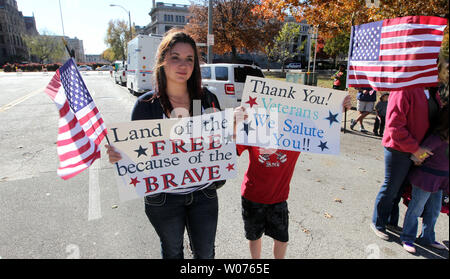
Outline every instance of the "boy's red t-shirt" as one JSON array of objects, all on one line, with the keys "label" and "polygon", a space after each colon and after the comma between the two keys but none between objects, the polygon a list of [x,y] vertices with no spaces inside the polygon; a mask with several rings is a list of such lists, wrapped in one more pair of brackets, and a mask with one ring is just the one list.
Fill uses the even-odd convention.
[{"label": "boy's red t-shirt", "polygon": [[290,182],[294,171],[297,160],[301,152],[281,150],[277,150],[272,154],[260,154],[260,147],[237,145],[237,154],[241,155],[243,151],[248,150],[249,154],[249,165],[244,177],[241,189],[241,195],[248,200],[259,203],[268,204],[274,204],[288,200]]}]

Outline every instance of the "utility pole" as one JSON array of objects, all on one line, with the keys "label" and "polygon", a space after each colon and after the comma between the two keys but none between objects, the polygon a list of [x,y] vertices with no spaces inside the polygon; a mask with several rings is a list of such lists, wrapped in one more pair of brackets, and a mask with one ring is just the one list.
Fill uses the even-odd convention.
[{"label": "utility pole", "polygon": [[208,29],[207,48],[207,62],[208,64],[212,63],[213,59],[213,46],[211,43],[211,39],[209,38],[213,37],[213,28],[212,17],[213,11],[212,0],[209,0],[208,11]]}]

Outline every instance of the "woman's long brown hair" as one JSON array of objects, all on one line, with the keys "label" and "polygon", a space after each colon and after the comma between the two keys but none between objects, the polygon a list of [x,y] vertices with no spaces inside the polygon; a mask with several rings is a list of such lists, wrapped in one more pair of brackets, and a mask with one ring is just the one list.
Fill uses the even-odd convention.
[{"label": "woman's long brown hair", "polygon": [[187,82],[187,88],[189,93],[190,103],[190,114],[192,117],[193,111],[192,100],[201,100],[202,95],[200,61],[199,60],[196,44],[192,37],[183,31],[183,29],[173,28],[165,34],[158,48],[154,72],[155,74],[155,89],[156,93],[153,97],[158,97],[165,113],[172,113],[173,108],[167,95],[167,80],[164,68],[164,58],[177,43],[187,43],[194,49],[194,68],[191,76]]}]

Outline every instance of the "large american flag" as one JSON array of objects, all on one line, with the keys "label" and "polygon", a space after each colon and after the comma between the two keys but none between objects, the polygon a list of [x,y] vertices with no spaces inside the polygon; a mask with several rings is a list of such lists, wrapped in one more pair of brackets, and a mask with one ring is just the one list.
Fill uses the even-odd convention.
[{"label": "large american flag", "polygon": [[398,18],[379,21],[352,27],[352,35],[350,44],[348,78],[347,83],[348,87],[370,87],[379,91],[389,91],[412,87],[429,87],[436,86],[438,80],[437,59],[447,22],[445,18],[426,16],[408,16]]},{"label": "large american flag", "polygon": [[57,172],[60,177],[66,180],[78,174],[88,167],[98,158],[100,158],[100,150],[99,145],[105,136],[107,131],[102,118],[81,76],[73,59],[69,59],[64,65],[59,68],[46,88],[45,91],[55,103],[59,111],[60,116],[57,143],[57,152],[60,162]]}]

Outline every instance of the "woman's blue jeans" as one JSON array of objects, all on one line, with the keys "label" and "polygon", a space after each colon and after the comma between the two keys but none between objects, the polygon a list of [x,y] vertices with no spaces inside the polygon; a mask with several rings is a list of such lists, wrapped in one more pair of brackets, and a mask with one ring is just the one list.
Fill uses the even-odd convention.
[{"label": "woman's blue jeans", "polygon": [[435,242],[435,225],[439,216],[442,204],[442,189],[434,193],[427,192],[418,187],[412,186],[411,201],[409,202],[403,226],[403,232],[401,236],[402,241],[413,243],[416,239],[418,228],[418,218],[423,214],[423,219],[422,232],[420,238],[423,242],[423,244],[431,244]]},{"label": "woman's blue jeans", "polygon": [[386,226],[389,225],[397,226],[399,218],[399,207],[398,205],[400,201],[402,193],[402,186],[412,164],[410,157],[411,154],[402,152],[389,148],[384,148],[385,172],[385,180],[376,198],[372,220],[373,223],[378,230],[384,231]]},{"label": "woman's blue jeans", "polygon": [[163,193],[145,197],[145,211],[148,218],[159,237],[161,242],[161,253],[163,259],[180,259],[184,258],[183,251],[184,233],[186,228],[189,236],[191,249],[196,259],[213,259],[215,255],[215,241],[218,217],[218,201],[216,189],[206,189],[200,190],[184,195],[179,195]]}]

